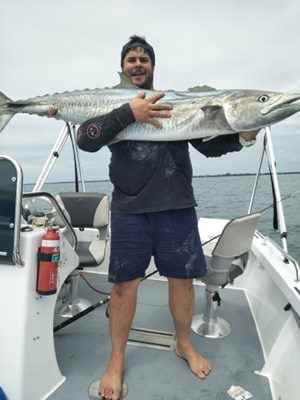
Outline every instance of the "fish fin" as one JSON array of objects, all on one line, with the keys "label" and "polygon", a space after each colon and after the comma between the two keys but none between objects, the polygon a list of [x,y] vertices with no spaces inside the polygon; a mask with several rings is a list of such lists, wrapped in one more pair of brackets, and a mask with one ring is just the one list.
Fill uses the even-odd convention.
[{"label": "fish fin", "polygon": [[219,136],[217,135],[213,135],[215,136],[209,136],[202,138],[202,141],[205,142],[209,141]]},{"label": "fish fin", "polygon": [[3,130],[9,121],[13,116],[14,114],[13,112],[9,112],[2,114],[1,115],[1,110],[0,113],[0,133]]},{"label": "fish fin", "polygon": [[11,102],[11,99],[9,98],[1,92],[0,93],[0,131],[2,131],[14,114],[14,112],[9,111],[3,107],[5,105]]},{"label": "fish fin", "polygon": [[227,120],[223,107],[219,105],[207,105],[209,106],[205,106],[201,107],[202,112],[204,113],[204,117],[202,121],[203,124],[208,125],[206,126],[211,125],[213,120],[213,123],[214,127],[218,127],[219,130],[224,129],[224,131],[231,132],[235,132],[233,128],[232,128]]},{"label": "fish fin", "polygon": [[123,73],[118,71],[120,79],[120,83],[117,85],[113,87],[116,88],[137,88],[137,86],[133,84],[129,77],[128,77]]},{"label": "fish fin", "polygon": [[1,92],[0,93],[0,106],[10,102],[13,101]]},{"label": "fish fin", "polygon": [[107,144],[109,145],[107,146],[118,143],[119,142],[121,141],[117,138],[115,138]]},{"label": "fish fin", "polygon": [[208,105],[210,106],[205,106],[201,107],[201,109],[205,114],[206,117],[211,118],[213,118],[221,109],[223,112],[223,108],[222,106],[214,105]]},{"label": "fish fin", "polygon": [[216,91],[216,88],[211,87],[207,85],[203,85],[201,86],[197,85],[197,86],[187,89],[192,92],[203,92],[212,91]]}]

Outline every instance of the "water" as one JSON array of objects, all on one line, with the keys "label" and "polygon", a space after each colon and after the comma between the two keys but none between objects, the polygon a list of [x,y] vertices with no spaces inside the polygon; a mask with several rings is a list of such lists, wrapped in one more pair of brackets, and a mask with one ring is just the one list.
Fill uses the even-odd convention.
[{"label": "water", "polygon": [[[230,219],[247,213],[253,188],[255,176],[223,176],[220,177],[194,178],[194,186],[195,196],[198,203],[197,211],[198,217],[202,216],[209,217]],[[285,197],[290,195],[300,189],[300,174],[284,174],[278,176],[286,227],[287,234],[288,252],[298,261],[300,261],[300,192],[284,200]],[[262,175],[259,179],[258,185],[252,209],[252,212],[260,212],[266,208],[273,204],[271,180],[268,175]],[[258,230],[266,236],[268,236],[281,246],[280,230],[275,231],[273,227],[273,207],[271,207],[261,213],[258,225]]]},{"label": "water", "polygon": [[[255,177],[244,175],[241,176],[194,177],[193,184],[196,198],[198,205],[196,209],[198,217],[224,218],[229,219],[247,214]],[[288,236],[287,239],[289,253],[299,262],[300,258],[300,192],[282,201]],[[259,179],[257,190],[252,210],[253,212],[262,210],[273,204],[271,181],[269,175],[262,175]],[[280,237],[280,231],[274,231],[273,226],[273,207],[263,211],[257,228],[266,236],[270,236],[277,244],[282,245]],[[283,174],[278,176],[282,200],[300,189],[300,173],[298,174]],[[92,182],[86,182],[86,191],[97,191],[106,193],[111,198],[112,184],[108,181],[94,181]],[[68,191],[75,191],[74,183],[49,183],[44,185],[43,190],[47,191],[54,195],[59,192]],[[32,190],[33,185],[24,185],[24,192]]]}]

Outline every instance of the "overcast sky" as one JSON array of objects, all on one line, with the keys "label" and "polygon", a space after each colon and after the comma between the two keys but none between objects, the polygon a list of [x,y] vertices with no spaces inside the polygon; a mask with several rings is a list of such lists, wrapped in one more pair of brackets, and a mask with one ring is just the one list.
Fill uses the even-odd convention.
[{"label": "overcast sky", "polygon": [[[300,0],[154,0],[148,1],[126,0],[0,0],[0,91],[14,100],[69,90],[111,86],[117,83],[121,48],[132,34],[144,35],[156,51],[155,89],[185,90],[193,86],[206,84],[221,89],[239,88],[250,89],[261,89],[295,93],[300,92]],[[22,166],[25,182],[35,181],[62,127],[64,122],[22,114],[15,116],[0,135],[0,153],[15,158]],[[207,174],[256,172],[261,152],[261,136],[255,146],[235,154],[216,159],[208,159],[191,149],[194,174]],[[300,113],[272,127],[272,135],[278,171],[300,171]],[[109,150],[105,148],[94,154],[80,152],[87,180],[108,179]],[[68,143],[48,180],[57,181],[73,179],[72,157]]]}]

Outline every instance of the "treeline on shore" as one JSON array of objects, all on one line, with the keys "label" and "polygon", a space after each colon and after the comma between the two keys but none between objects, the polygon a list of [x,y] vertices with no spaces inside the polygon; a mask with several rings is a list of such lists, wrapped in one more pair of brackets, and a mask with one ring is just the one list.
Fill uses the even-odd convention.
[{"label": "treeline on shore", "polygon": [[[254,176],[257,174],[255,173],[226,173],[224,174],[213,174],[199,175],[195,175],[192,177],[197,178],[218,177],[241,176]],[[277,172],[278,175],[285,175],[296,174],[300,174],[300,171],[294,171],[292,172]],[[265,173],[260,173],[260,175],[269,175],[269,172],[263,172]]]},{"label": "treeline on shore", "polygon": [[[219,177],[226,177],[247,176],[254,176],[257,174],[255,173],[227,173],[223,174],[214,174],[198,175],[194,175],[193,178],[200,178]],[[294,171],[292,172],[277,172],[278,175],[300,174],[300,171]],[[92,182],[110,182],[110,180],[109,179],[106,179],[102,180],[89,180],[85,181],[85,183]],[[64,183],[68,184],[69,183],[73,183],[73,181],[62,181],[58,182],[47,182],[47,184]],[[265,173],[260,173],[260,175],[269,175],[269,172],[263,172]],[[25,185],[34,185],[34,183],[27,183],[26,181]]]}]

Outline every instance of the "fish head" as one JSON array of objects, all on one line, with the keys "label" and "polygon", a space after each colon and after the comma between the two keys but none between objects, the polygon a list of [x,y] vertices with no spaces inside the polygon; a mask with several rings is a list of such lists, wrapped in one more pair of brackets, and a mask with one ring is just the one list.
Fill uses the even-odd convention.
[{"label": "fish head", "polygon": [[262,128],[279,122],[287,118],[300,110],[300,94],[293,94],[274,92],[250,90],[237,90],[229,95],[223,105],[224,114],[230,126],[237,132],[247,130],[253,130]]}]

